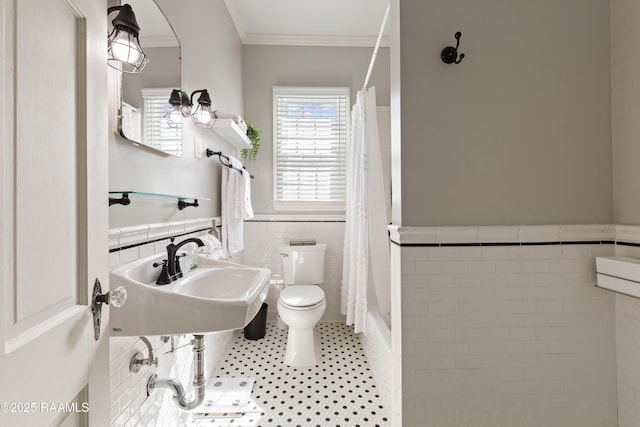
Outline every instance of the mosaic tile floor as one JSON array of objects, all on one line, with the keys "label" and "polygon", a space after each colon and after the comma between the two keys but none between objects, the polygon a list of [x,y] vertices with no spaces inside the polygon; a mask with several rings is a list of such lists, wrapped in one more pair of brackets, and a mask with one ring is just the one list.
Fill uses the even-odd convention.
[{"label": "mosaic tile floor", "polygon": [[388,427],[390,423],[359,338],[350,327],[338,322],[323,322],[316,326],[316,333],[320,335],[321,345],[321,364],[310,368],[291,368],[283,363],[287,337],[286,330],[281,330],[269,322],[265,338],[253,341],[244,339],[242,331],[237,331],[221,367],[216,370],[215,375],[221,377],[248,377],[256,379],[250,403],[244,410],[243,416],[192,421],[190,425],[219,427],[226,426],[261,427],[330,427]]}]

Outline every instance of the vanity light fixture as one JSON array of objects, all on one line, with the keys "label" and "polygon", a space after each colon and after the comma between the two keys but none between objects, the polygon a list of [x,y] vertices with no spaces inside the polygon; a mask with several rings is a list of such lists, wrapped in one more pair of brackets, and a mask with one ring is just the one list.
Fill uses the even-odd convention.
[{"label": "vanity light fixture", "polygon": [[[208,93],[207,89],[197,90],[191,93],[190,97],[184,92],[178,89],[173,89],[168,103],[172,106],[172,109],[165,117],[170,124],[178,123],[181,117],[191,117],[195,126],[203,128],[212,128],[215,121],[215,116],[211,107],[212,103],[210,95]],[[194,112],[193,110],[193,97],[199,93],[200,95],[197,101],[198,104]]]},{"label": "vanity light fixture", "polygon": [[129,4],[119,5],[108,8],[108,15],[119,12],[112,21],[113,29],[108,37],[108,64],[112,67],[122,72],[134,74],[140,73],[145,67],[148,61],[147,55],[143,51],[140,45],[138,36],[140,31],[134,12]]}]

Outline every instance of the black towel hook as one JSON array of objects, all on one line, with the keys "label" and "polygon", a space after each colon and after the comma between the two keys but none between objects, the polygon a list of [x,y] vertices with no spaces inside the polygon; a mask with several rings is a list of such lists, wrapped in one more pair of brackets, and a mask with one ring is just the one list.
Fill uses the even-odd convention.
[{"label": "black towel hook", "polygon": [[456,47],[449,46],[444,48],[441,53],[441,58],[444,63],[449,64],[458,64],[461,62],[465,55],[461,53],[458,58],[458,49],[460,41],[461,33],[459,31],[455,33],[456,43]]}]

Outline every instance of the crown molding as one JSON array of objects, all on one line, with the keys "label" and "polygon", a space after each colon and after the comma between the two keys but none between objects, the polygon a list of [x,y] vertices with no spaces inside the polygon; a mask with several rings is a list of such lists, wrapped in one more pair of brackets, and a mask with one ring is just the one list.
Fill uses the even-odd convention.
[{"label": "crown molding", "polygon": [[[270,45],[293,46],[315,46],[338,47],[374,47],[378,38],[374,36],[325,36],[303,35],[256,34],[250,33],[242,40],[244,45]],[[381,41],[380,47],[389,47],[389,36],[384,36]]]},{"label": "crown molding", "polygon": [[[243,45],[267,45],[290,46],[349,47],[374,47],[377,40],[377,36],[334,36],[312,35],[296,35],[268,34],[248,33],[245,20],[242,17],[235,0],[224,0],[225,5],[232,20],[238,35]],[[389,36],[382,36],[380,47],[389,47],[390,43]]]},{"label": "crown molding", "polygon": [[172,47],[180,47],[180,44],[175,36],[140,36],[140,41],[143,48]]},{"label": "crown molding", "polygon": [[240,13],[235,1],[236,0],[224,0],[225,5],[227,9],[232,20],[238,35],[244,45],[244,39],[247,37],[246,24]]}]

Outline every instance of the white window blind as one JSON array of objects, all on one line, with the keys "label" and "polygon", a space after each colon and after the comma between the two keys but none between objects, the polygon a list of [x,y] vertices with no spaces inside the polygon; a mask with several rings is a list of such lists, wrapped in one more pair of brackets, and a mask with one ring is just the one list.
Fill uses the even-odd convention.
[{"label": "white window blind", "polygon": [[312,210],[343,210],[346,193],[346,157],[349,128],[349,88],[295,87],[273,87],[274,109],[274,167],[275,173],[274,195],[276,208]]},{"label": "white window blind", "polygon": [[144,111],[143,130],[144,140],[144,144],[177,156],[181,155],[182,135],[181,129],[182,123],[173,124],[168,121],[165,116],[171,111],[171,106],[168,102],[172,89],[160,88],[142,88]]}]

